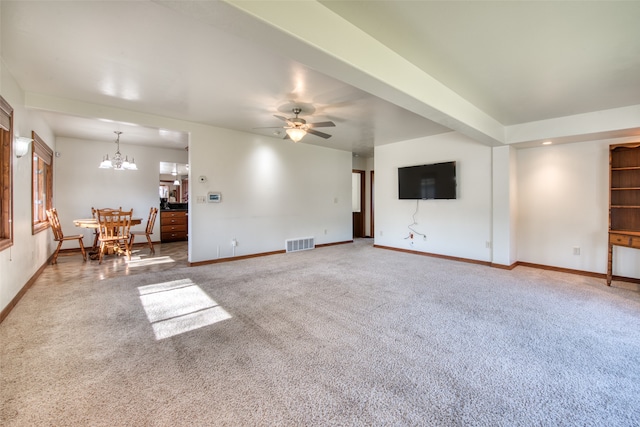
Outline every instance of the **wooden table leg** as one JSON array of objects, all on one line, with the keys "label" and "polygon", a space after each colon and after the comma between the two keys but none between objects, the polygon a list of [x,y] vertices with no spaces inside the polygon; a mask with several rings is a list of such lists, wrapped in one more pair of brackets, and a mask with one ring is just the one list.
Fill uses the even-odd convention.
[{"label": "wooden table leg", "polygon": [[611,286],[612,278],[612,259],[613,245],[609,244],[608,244],[608,254],[607,271],[607,275],[606,279],[608,287],[609,286]]}]

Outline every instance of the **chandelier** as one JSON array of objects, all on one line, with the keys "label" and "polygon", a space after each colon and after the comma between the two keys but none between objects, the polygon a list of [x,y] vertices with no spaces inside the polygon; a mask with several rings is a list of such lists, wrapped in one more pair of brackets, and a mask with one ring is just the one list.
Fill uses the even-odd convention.
[{"label": "chandelier", "polygon": [[117,149],[112,159],[109,159],[108,154],[104,156],[102,161],[99,166],[99,168],[112,168],[115,170],[138,170],[137,166],[133,157],[131,162],[128,161],[128,156],[122,157],[119,148],[119,139],[122,132],[120,131],[113,131],[117,136],[116,142],[117,146]]}]

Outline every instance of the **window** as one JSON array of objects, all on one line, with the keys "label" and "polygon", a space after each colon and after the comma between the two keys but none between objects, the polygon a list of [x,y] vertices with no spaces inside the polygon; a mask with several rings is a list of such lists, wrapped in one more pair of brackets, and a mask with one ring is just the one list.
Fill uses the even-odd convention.
[{"label": "window", "polygon": [[46,211],[52,208],[53,180],[53,169],[52,165],[53,157],[53,152],[41,138],[34,132],[32,132],[33,144],[32,157],[33,161],[32,170],[32,194],[33,200],[32,211],[33,229],[32,233],[35,234],[49,227]]},{"label": "window", "polygon": [[13,177],[12,173],[13,135],[13,109],[0,95],[0,251],[11,246],[13,242],[12,213],[12,183]]}]

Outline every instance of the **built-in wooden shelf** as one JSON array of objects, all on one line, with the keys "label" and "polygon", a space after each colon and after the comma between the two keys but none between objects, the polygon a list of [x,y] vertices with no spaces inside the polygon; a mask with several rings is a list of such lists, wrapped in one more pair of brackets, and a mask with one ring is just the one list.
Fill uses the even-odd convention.
[{"label": "built-in wooden shelf", "polygon": [[607,285],[611,284],[612,270],[613,246],[622,246],[640,249],[640,142],[617,144],[610,145],[610,156],[609,227],[608,250]]},{"label": "built-in wooden shelf", "polygon": [[640,168],[640,166],[633,166],[631,167],[619,167],[611,168],[612,171],[618,171],[635,170],[639,170]]}]

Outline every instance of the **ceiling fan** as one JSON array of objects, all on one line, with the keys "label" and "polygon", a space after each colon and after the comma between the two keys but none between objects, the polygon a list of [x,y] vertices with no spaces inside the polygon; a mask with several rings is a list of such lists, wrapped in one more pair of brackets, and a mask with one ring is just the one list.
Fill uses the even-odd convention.
[{"label": "ceiling fan", "polygon": [[288,118],[277,115],[273,116],[287,123],[284,127],[286,134],[285,139],[290,139],[297,143],[307,134],[311,134],[326,139],[331,138],[331,135],[315,130],[315,128],[324,127],[335,127],[335,124],[331,121],[312,123],[307,123],[304,119],[297,117],[303,110],[300,108],[293,108],[292,111],[296,117],[292,118]]}]

